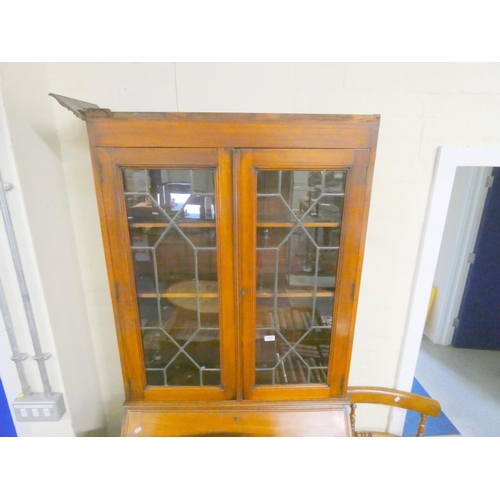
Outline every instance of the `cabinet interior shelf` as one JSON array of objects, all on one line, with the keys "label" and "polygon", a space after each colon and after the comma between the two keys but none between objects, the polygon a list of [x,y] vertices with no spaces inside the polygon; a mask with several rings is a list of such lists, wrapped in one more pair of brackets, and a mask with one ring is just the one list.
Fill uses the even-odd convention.
[{"label": "cabinet interior shelf", "polygon": [[200,297],[201,298],[217,298],[219,293],[213,292],[199,293],[198,295],[193,292],[180,293],[182,292],[170,293],[161,293],[157,294],[154,292],[149,293],[139,293],[137,298],[158,298],[156,297],[165,298],[181,298],[183,299]]},{"label": "cabinet interior shelf", "polygon": [[[296,222],[258,222],[257,225],[258,228],[279,228],[294,227],[297,225]],[[304,227],[321,228],[319,227],[330,228],[340,227],[340,222],[303,222],[300,224]]]},{"label": "cabinet interior shelf", "polygon": [[[297,222],[257,222],[257,228],[292,228],[296,226]],[[182,228],[186,227],[193,228],[215,228],[216,224],[215,221],[209,221],[207,222],[176,222],[177,226]],[[342,226],[340,222],[301,222],[302,227],[321,228],[334,228]],[[163,228],[167,227],[168,223],[160,222],[140,222],[136,223],[130,223],[129,228]]]},{"label": "cabinet interior shelf", "polygon": [[[256,298],[271,298],[275,297],[282,298],[306,298],[315,296],[318,297],[333,297],[334,295],[333,291],[321,291],[317,290],[315,294],[313,291],[280,292],[276,294],[272,292],[256,292]],[[136,297],[141,298],[149,299],[154,298],[197,298],[195,297],[203,298],[218,298],[218,293],[199,293],[198,295],[195,293],[161,293],[157,294],[154,292],[146,293],[138,293]]]},{"label": "cabinet interior shelf", "polygon": [[[215,221],[210,221],[188,222],[177,222],[176,220],[176,225],[181,228],[185,227],[192,228],[215,228],[216,226]],[[166,222],[139,222],[135,223],[129,223],[129,228],[166,228],[169,224]]]},{"label": "cabinet interior shelf", "polygon": [[272,292],[257,292],[257,298],[271,298],[275,297],[282,298],[307,298],[315,296],[318,297],[333,297],[334,294],[333,291],[321,291],[317,290],[315,294],[313,291],[305,291],[283,292],[274,293]]}]

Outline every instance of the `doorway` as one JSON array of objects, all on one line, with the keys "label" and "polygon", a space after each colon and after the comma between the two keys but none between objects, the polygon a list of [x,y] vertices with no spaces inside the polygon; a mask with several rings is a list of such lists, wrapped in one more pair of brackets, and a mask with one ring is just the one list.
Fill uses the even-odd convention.
[{"label": "doorway", "polygon": [[453,347],[500,351],[500,310],[498,306],[500,299],[500,268],[498,258],[498,252],[500,245],[500,168],[495,166],[487,180],[486,186],[487,194],[474,246],[468,260],[469,264],[469,269],[461,302],[455,322],[455,329],[452,341]]},{"label": "doorway", "polygon": [[[447,213],[450,203],[452,190],[457,168],[462,167],[485,167],[489,168],[500,166],[500,147],[439,147],[425,223],[421,240],[421,244],[407,320],[396,385],[398,389],[409,391],[411,388],[421,344],[430,296],[444,231]],[[401,433],[404,425],[404,414],[397,413],[393,417],[389,427],[390,432]]]},{"label": "doorway", "polygon": [[426,319],[424,333],[434,344],[446,346],[452,344],[463,296],[469,273],[472,269],[474,257],[474,250],[483,214],[486,199],[490,190],[488,186],[491,176],[492,168],[472,167],[457,167],[455,176],[434,278],[433,285],[436,291],[436,296],[432,307]]}]

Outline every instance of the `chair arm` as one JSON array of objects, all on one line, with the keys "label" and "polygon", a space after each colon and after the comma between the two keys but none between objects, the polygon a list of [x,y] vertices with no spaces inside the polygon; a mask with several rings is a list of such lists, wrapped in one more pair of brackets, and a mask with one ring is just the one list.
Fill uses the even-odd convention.
[{"label": "chair arm", "polygon": [[417,412],[434,417],[438,416],[441,410],[440,402],[432,398],[394,389],[380,387],[366,386],[355,386],[347,388],[347,396],[352,403],[367,403],[387,405]]}]

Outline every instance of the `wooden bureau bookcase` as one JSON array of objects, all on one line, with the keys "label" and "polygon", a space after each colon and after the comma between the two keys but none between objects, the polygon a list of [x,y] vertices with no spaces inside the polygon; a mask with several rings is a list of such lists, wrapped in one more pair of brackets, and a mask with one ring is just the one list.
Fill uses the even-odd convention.
[{"label": "wooden bureau bookcase", "polygon": [[126,396],[122,436],[343,436],[351,434],[346,394],[373,169],[379,124],[379,116],[113,112],[89,103],[53,95],[64,106],[86,121],[89,140]]}]

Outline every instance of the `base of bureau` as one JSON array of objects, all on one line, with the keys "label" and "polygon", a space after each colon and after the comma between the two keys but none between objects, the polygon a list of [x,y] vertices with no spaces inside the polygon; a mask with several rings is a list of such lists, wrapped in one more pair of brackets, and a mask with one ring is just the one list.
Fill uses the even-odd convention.
[{"label": "base of bureau", "polygon": [[134,437],[207,437],[230,436],[265,437],[269,436],[286,437],[340,437],[351,436],[349,412],[349,404],[343,400],[332,402],[283,402],[261,403],[249,402],[199,403],[171,404],[147,403],[143,402],[126,403],[121,436]]}]

